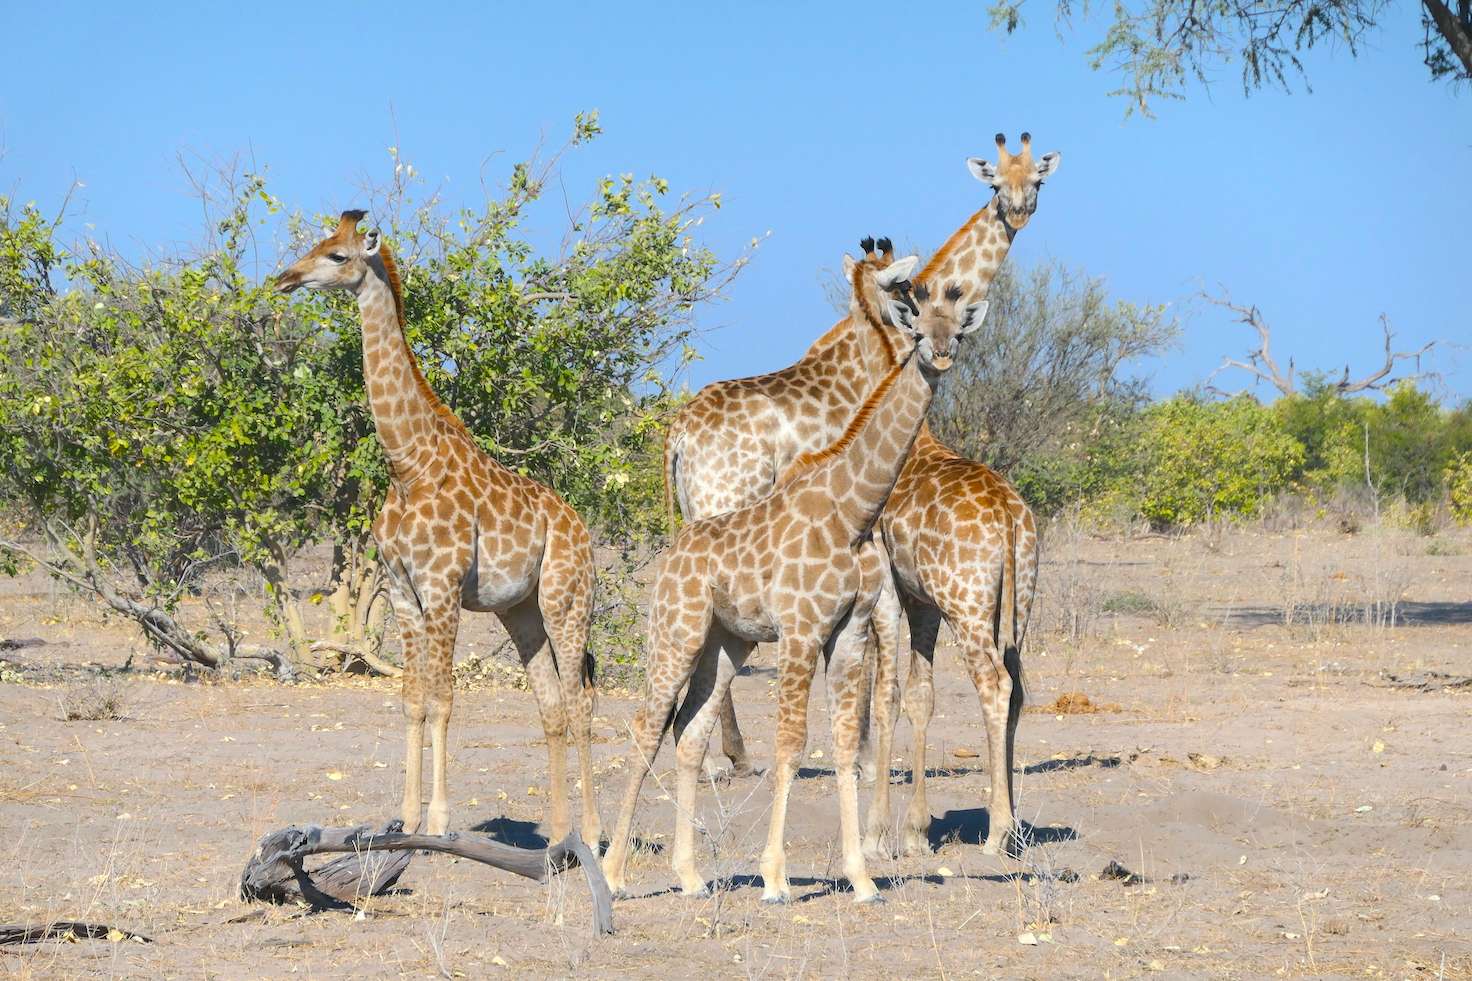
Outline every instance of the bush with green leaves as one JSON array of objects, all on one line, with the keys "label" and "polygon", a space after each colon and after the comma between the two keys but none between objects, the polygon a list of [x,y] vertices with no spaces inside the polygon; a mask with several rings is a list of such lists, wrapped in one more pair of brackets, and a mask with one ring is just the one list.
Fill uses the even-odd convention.
[{"label": "bush with green leaves", "polygon": [[941,384],[929,420],[937,436],[958,452],[1008,474],[1032,507],[1046,514],[1101,493],[1132,465],[1132,448],[1137,439],[1138,412],[1150,400],[1146,379],[1123,374],[1128,364],[1173,348],[1181,328],[1164,306],[1139,306],[1110,298],[1105,281],[1055,260],[1046,260],[1027,270],[1005,263],[990,287],[987,324],[961,347],[961,359]]},{"label": "bush with green leaves", "polygon": [[[0,475],[0,505],[9,524],[0,539],[11,572],[27,558],[138,621],[153,640],[191,660],[215,666],[234,656],[265,656],[281,665],[319,662],[311,642],[327,639],[376,663],[371,634],[382,609],[382,578],[367,528],[388,484],[363,390],[359,321],[351,296],[312,294],[284,299],[251,271],[273,267],[315,241],[322,221],[285,213],[262,176],[226,167],[200,180],[210,221],[193,255],[134,264],[96,242],[63,244],[61,223],[0,197],[0,449],[13,464]],[[744,260],[727,264],[694,238],[696,225],[721,203],[717,194],[687,196],[669,205],[665,181],[604,178],[554,246],[544,248],[523,226],[540,218],[537,201],[558,183],[558,153],[514,166],[504,191],[475,208],[451,209],[398,157],[392,183],[362,189],[399,260],[405,283],[407,334],[431,383],[486,449],[511,467],[550,484],[587,518],[600,542],[628,548],[664,534],[658,460],[663,421],[672,401],[668,376],[689,360],[697,310],[720,297]],[[288,649],[286,657],[242,645],[232,623],[181,624],[179,600],[200,588],[207,569],[243,564],[260,572]],[[323,541],[335,547],[331,582],[303,584],[293,576],[292,559],[304,546]],[[337,622],[332,639],[308,637],[300,603],[330,595]],[[578,118],[569,148],[598,135],[596,116]],[[289,249],[279,254],[263,234],[286,233]]]},{"label": "bush with green leaves", "polygon": [[1285,488],[1304,460],[1304,447],[1286,431],[1272,410],[1248,395],[1213,402],[1187,392],[1150,406],[1143,414],[1141,469],[1137,486],[1139,514],[1156,524],[1167,526],[1187,525],[1227,517],[1253,516],[1264,501]]}]

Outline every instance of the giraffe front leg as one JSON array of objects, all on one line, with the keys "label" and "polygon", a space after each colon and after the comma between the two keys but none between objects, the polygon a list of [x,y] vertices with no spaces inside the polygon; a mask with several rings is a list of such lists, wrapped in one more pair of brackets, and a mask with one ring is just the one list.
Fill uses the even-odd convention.
[{"label": "giraffe front leg", "polygon": [[425,682],[425,646],[421,609],[404,588],[396,574],[396,566],[389,564],[389,587],[390,597],[400,629],[404,661],[401,695],[406,732],[404,791],[401,807],[401,816],[405,833],[417,833],[421,826],[423,806],[422,783],[424,732],[426,717]]},{"label": "giraffe front leg", "polygon": [[806,746],[808,700],[820,645],[809,639],[784,636],[778,645],[778,706],[774,753],[775,786],[768,837],[761,866],[764,886],[762,903],[785,903],[791,901],[791,892],[787,877],[784,836],[788,801],[799,758]]},{"label": "giraffe front leg", "polygon": [[853,890],[855,902],[882,902],[883,898],[868,873],[861,843],[857,792],[858,773],[856,764],[860,746],[862,703],[865,699],[867,682],[865,661],[869,639],[868,619],[854,616],[844,624],[832,642],[828,668],[829,711],[837,772],[843,868]]},{"label": "giraffe front leg", "polygon": [[448,734],[453,705],[452,664],[460,614],[459,589],[455,588],[435,597],[431,603],[421,590],[421,598],[425,600],[424,637],[423,645],[425,673],[423,712],[430,731],[432,762],[432,783],[428,811],[427,834],[442,835],[448,830],[450,815],[449,797],[447,788]]},{"label": "giraffe front leg", "polygon": [[891,784],[890,779],[894,732],[900,708],[898,681],[899,636],[898,623],[901,608],[894,588],[886,588],[876,604],[871,626],[877,643],[870,722],[876,765],[876,784],[867,823],[863,852],[869,861],[892,857],[890,848],[884,843],[892,824]]}]

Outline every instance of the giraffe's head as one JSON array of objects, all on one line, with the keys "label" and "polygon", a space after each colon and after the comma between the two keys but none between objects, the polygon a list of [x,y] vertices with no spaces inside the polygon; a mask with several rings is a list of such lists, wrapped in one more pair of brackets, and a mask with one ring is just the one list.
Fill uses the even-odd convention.
[{"label": "giraffe's head", "polygon": [[1006,148],[1006,136],[997,133],[998,163],[994,165],[980,158],[968,158],[968,166],[975,177],[995,190],[998,215],[1013,232],[1023,227],[1036,209],[1038,189],[1045,178],[1057,172],[1061,157],[1059,152],[1050,152],[1035,161],[1032,155],[1030,133],[1023,133],[1021,137],[1022,151],[1016,155],[1010,154]]},{"label": "giraffe's head", "polygon": [[862,259],[856,260],[845,253],[843,261],[844,276],[850,285],[850,315],[876,325],[891,324],[888,318],[888,303],[892,294],[908,292],[911,279],[919,263],[919,257],[914,255],[896,258],[892,242],[886,238],[877,239],[865,238],[860,244],[864,254]]},{"label": "giraffe's head", "polygon": [[890,300],[889,308],[891,320],[895,327],[910,338],[922,368],[928,376],[934,377],[946,371],[954,364],[959,352],[960,338],[980,328],[986,315],[988,304],[986,299],[961,307],[963,292],[959,286],[948,286],[939,297],[933,296],[928,286],[921,284],[914,287],[911,304],[904,299]]},{"label": "giraffe's head", "polygon": [[375,228],[366,233],[359,232],[358,225],[368,212],[360,210],[343,211],[336,230],[277,277],[275,287],[276,291],[289,293],[299,288],[315,290],[346,290],[356,292],[368,274],[370,260],[380,254],[382,243],[380,232]]}]

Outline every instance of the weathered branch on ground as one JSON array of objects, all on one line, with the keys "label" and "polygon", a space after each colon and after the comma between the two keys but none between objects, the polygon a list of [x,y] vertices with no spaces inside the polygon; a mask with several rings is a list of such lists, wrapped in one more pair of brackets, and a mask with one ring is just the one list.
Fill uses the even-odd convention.
[{"label": "weathered branch on ground", "polygon": [[78,921],[57,920],[46,924],[18,925],[0,925],[0,945],[13,945],[35,943],[47,940],[90,939],[135,940],[145,943],[153,943],[152,938],[112,926]]},{"label": "weathered branch on ground", "polygon": [[328,641],[316,641],[311,646],[311,652],[316,653],[332,653],[341,656],[344,662],[344,668],[354,659],[360,661],[373,673],[390,677],[400,677],[403,673],[402,669],[390,663],[363,647],[336,643]]},{"label": "weathered branch on ground", "polygon": [[[1220,299],[1204,292],[1197,294],[1212,304],[1226,308],[1234,313],[1238,322],[1248,324],[1257,332],[1260,342],[1259,348],[1249,351],[1246,362],[1223,356],[1223,363],[1209,375],[1205,387],[1213,393],[1229,397],[1238,393],[1226,392],[1210,384],[1216,375],[1229,368],[1239,368],[1274,386],[1284,397],[1297,394],[1294,361],[1290,358],[1285,372],[1271,354],[1271,325],[1266,324],[1257,306],[1243,307],[1232,302],[1225,289]],[[1337,394],[1349,394],[1369,390],[1380,390],[1397,382],[1441,378],[1438,372],[1419,372],[1390,378],[1398,361],[1414,361],[1419,370],[1421,356],[1447,341],[1432,340],[1416,351],[1393,351],[1393,340],[1395,335],[1386,316],[1382,314],[1379,320],[1384,333],[1385,362],[1379,370],[1356,381],[1350,381],[1350,367],[1346,365],[1341,378],[1329,387]]]},{"label": "weathered branch on ground", "polygon": [[[345,908],[365,897],[379,894],[392,887],[406,868],[414,851],[433,851],[459,856],[541,882],[576,865],[582,867],[592,899],[595,936],[612,933],[612,895],[593,853],[576,831],[560,842],[543,849],[521,849],[475,833],[451,832],[444,835],[403,834],[401,821],[393,821],[376,833],[365,824],[346,828],[289,827],[262,837],[241,876],[240,893],[242,900],[284,903],[305,902],[320,909]],[[310,854],[348,852],[353,858],[335,861],[309,872],[303,868],[303,859]],[[373,853],[399,852],[402,856],[377,855]]]}]

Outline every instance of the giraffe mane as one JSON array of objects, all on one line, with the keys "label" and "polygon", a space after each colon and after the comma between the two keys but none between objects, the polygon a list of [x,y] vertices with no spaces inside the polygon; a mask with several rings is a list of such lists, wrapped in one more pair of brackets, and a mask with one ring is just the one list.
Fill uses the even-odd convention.
[{"label": "giraffe mane", "polygon": [[861,311],[871,330],[877,333],[884,349],[887,360],[892,364],[896,361],[896,352],[893,344],[883,327],[883,320],[871,305],[863,284],[864,269],[868,263],[865,261],[855,264],[850,283],[852,295],[856,298]]},{"label": "giraffe mane", "polygon": [[957,249],[960,243],[968,238],[972,228],[989,214],[996,214],[996,199],[995,192],[993,197],[981,210],[976,213],[955,233],[951,236],[914,277],[915,283],[926,282],[938,271]]},{"label": "giraffe mane", "polygon": [[854,441],[858,434],[873,415],[880,403],[896,382],[911,359],[907,358],[902,362],[896,365],[878,385],[861,407],[843,434],[834,442],[824,449],[801,454],[792,462],[777,483],[779,487],[785,485],[800,475],[837,456]]},{"label": "giraffe mane", "polygon": [[[441,401],[424,376],[405,334],[405,348],[409,361],[412,375],[422,395],[439,415],[452,424],[468,437],[470,432],[452,410]],[[392,295],[401,332],[405,331],[406,321],[400,273],[386,242],[380,245],[378,255],[381,260]]]}]

